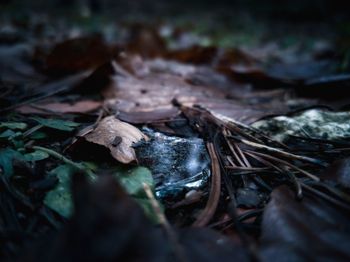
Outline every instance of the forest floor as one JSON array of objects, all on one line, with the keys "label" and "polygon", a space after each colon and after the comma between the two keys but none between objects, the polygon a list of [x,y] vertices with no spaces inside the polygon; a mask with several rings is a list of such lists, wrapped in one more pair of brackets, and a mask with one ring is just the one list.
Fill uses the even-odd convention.
[{"label": "forest floor", "polygon": [[308,9],[297,13],[275,7],[253,12],[224,5],[216,8],[191,6],[185,9],[177,6],[156,5],[152,9],[146,2],[141,7],[125,3],[114,10],[102,5],[97,13],[87,6],[71,7],[21,9],[15,4],[3,7],[0,25],[0,259],[26,261],[102,260],[155,261],[276,261],[330,261],[348,261],[350,257],[349,241],[350,237],[350,91],[350,21],[339,9],[336,14],[325,21],[325,10],[321,9],[313,17]]}]

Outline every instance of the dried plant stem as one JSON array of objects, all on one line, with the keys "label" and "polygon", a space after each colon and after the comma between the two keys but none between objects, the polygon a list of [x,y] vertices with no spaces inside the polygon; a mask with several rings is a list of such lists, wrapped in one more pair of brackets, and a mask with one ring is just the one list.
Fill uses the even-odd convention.
[{"label": "dried plant stem", "polygon": [[195,221],[192,226],[197,227],[202,227],[208,224],[212,218],[216,210],[219,201],[221,190],[221,176],[220,165],[218,157],[214,147],[213,143],[207,143],[207,146],[211,160],[212,170],[212,175],[210,192],[208,201],[205,208]]},{"label": "dried plant stem", "polygon": [[278,162],[282,164],[290,167],[296,170],[310,178],[318,182],[319,180],[320,182],[320,178],[296,166],[291,164],[286,161],[279,159],[270,155],[265,154],[257,152],[253,152],[253,151],[248,150],[245,152],[248,152],[254,155],[258,155],[264,158],[267,158],[276,162]]},{"label": "dried plant stem", "polygon": [[44,147],[38,146],[33,146],[32,148],[36,150],[39,150],[45,152],[50,155],[64,162],[65,163],[70,165],[80,170],[81,170],[85,171],[83,167],[77,163],[74,162],[70,160],[61,154],[55,151]]},{"label": "dried plant stem", "polygon": [[307,162],[318,165],[323,166],[325,165],[320,161],[320,160],[304,156],[297,155],[290,153],[286,152],[282,150],[264,145],[246,140],[247,139],[240,139],[236,137],[233,138],[235,139],[239,139],[239,141],[247,145],[255,148],[258,149],[264,150],[269,152],[272,153],[278,154],[287,158],[290,158],[302,161]]}]

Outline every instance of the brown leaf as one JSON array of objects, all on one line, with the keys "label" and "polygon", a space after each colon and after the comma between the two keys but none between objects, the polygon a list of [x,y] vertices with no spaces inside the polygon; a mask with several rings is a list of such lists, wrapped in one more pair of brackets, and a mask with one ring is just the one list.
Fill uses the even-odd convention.
[{"label": "brown leaf", "polygon": [[306,191],[301,202],[296,200],[293,193],[285,185],[276,189],[272,192],[271,199],[265,209],[262,223],[261,252],[261,261],[271,261],[278,257],[282,257],[281,261],[348,261],[350,257],[348,245],[350,239],[349,234],[350,230],[349,223],[349,211],[345,208],[340,208],[332,203],[325,200]]},{"label": "brown leaf", "polygon": [[344,158],[346,159],[341,159],[336,161],[329,166],[321,175],[322,178],[325,179],[334,181],[345,187],[346,187],[350,188],[350,158]]},{"label": "brown leaf", "polygon": [[128,52],[133,53],[139,54],[143,57],[153,57],[160,56],[164,54],[166,49],[166,45],[165,40],[161,38],[156,28],[144,25],[145,24],[133,24],[130,29],[130,33],[128,41],[126,48]]},{"label": "brown leaf", "polygon": [[85,100],[83,101],[79,101],[73,104],[67,103],[45,103],[35,104],[35,106],[31,105],[25,105],[18,108],[15,110],[23,114],[39,114],[46,115],[54,113],[87,113],[93,111],[97,109],[101,106],[102,103],[98,101],[89,100]]},{"label": "brown leaf", "polygon": [[211,65],[215,67],[228,67],[234,65],[247,65],[251,66],[256,64],[256,60],[241,50],[236,48],[226,49],[222,49],[214,47],[193,46],[186,49],[177,50],[168,52],[167,58],[179,61],[185,63],[189,63],[198,65],[203,64]]},{"label": "brown leaf", "polygon": [[46,68],[48,72],[55,74],[69,73],[76,72],[87,69],[93,68],[109,60],[111,56],[111,48],[99,37],[91,36],[93,37],[85,37],[70,39],[56,45],[48,56],[46,60]]},{"label": "brown leaf", "polygon": [[236,84],[223,76],[208,68],[189,67],[179,63],[175,64],[171,62],[161,61],[161,63],[147,63],[145,67],[142,66],[142,60],[138,60],[138,66],[145,69],[141,75],[127,72],[117,62],[113,61],[100,67],[87,79],[84,83],[97,83],[92,86],[99,86],[107,100],[107,106],[125,121],[132,123],[149,123],[173,118],[179,114],[178,108],[172,103],[176,100],[183,105],[189,106],[198,105],[226,116],[247,123],[251,123],[264,116],[290,111],[285,101],[286,97],[284,90],[257,92],[253,92],[249,86]]},{"label": "brown leaf", "polygon": [[117,160],[123,163],[130,163],[136,159],[134,150],[131,146],[142,139],[146,139],[147,138],[143,133],[133,126],[127,123],[121,121],[117,119],[113,116],[110,116],[103,119],[94,130],[84,136],[87,141],[101,145],[106,147],[110,150],[113,157]]}]

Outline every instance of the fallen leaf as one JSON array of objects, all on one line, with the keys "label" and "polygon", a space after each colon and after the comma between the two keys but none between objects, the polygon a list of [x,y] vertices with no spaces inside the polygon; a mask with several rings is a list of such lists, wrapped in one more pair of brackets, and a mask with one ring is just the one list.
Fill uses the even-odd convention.
[{"label": "fallen leaf", "polygon": [[276,259],[276,257],[283,258],[282,261],[348,261],[350,258],[349,246],[348,244],[350,240],[349,211],[344,208],[340,208],[329,202],[319,197],[307,192],[301,202],[296,200],[293,193],[285,185],[274,190],[271,196],[271,199],[266,208],[263,216],[260,255],[261,261],[270,261]]},{"label": "fallen leaf", "polygon": [[[104,90],[103,94],[107,100],[105,105],[109,108],[122,120],[132,123],[150,123],[163,120],[172,119],[180,113],[179,108],[173,104],[175,99],[182,104],[191,105],[199,105],[206,108],[211,109],[229,117],[245,122],[250,123],[266,115],[281,112],[288,111],[288,107],[281,99],[282,93],[272,95],[270,91],[266,95],[257,94],[247,98],[247,95],[243,101],[241,93],[246,91],[235,83],[228,84],[220,81],[220,87],[194,84],[188,81],[189,75],[187,75],[187,79],[171,70],[168,72],[152,72],[140,78],[120,71],[115,61],[110,64],[114,68],[114,72],[109,71],[104,77],[105,80],[100,82],[109,82]],[[217,80],[210,81],[207,77],[204,83],[217,83]],[[95,74],[102,78],[101,74],[101,70],[97,69]],[[270,107],[273,101],[274,107]]]},{"label": "fallen leaf", "polygon": [[[84,136],[87,141],[101,145],[107,147],[110,151],[113,157],[117,160],[122,163],[129,163],[136,160],[135,152],[132,145],[142,139],[146,139],[146,137],[143,133],[133,126],[127,123],[121,121],[117,119],[113,116],[109,116],[101,120],[95,129],[89,133]],[[116,139],[120,141],[116,142]]]},{"label": "fallen leaf", "polygon": [[341,185],[345,187],[350,188],[350,158],[346,158],[344,159],[338,160],[331,164],[327,169],[322,172],[321,177],[328,180],[335,181]]},{"label": "fallen leaf", "polygon": [[162,55],[165,53],[166,45],[165,41],[159,34],[156,28],[139,23],[131,26],[130,31],[128,42],[126,46],[127,51],[131,53],[135,53],[139,54],[143,57],[153,57]]},{"label": "fallen leaf", "polygon": [[144,61],[147,70],[142,70],[141,77],[138,72],[134,76],[114,60],[100,67],[84,81],[84,85],[80,86],[81,90],[92,88],[88,86],[98,87],[105,98],[105,106],[117,115],[122,120],[133,124],[148,123],[172,119],[181,113],[175,102],[187,106],[197,105],[220,114],[248,124],[268,115],[272,115],[283,112],[289,112],[291,108],[296,109],[310,105],[310,100],[294,99],[292,104],[287,103],[290,99],[289,91],[284,89],[255,91],[249,85],[241,85],[231,80],[209,68],[198,68],[178,63],[163,61],[158,59],[152,62]]},{"label": "fallen leaf", "polygon": [[46,70],[51,73],[55,74],[70,73],[76,72],[96,67],[102,64],[108,60],[111,56],[111,49],[104,41],[101,37],[95,36],[88,37],[84,37],[72,39],[67,40],[56,45],[48,56],[46,60]]},{"label": "fallen leaf", "polygon": [[31,105],[25,105],[20,107],[15,110],[18,112],[24,114],[31,114],[50,115],[53,113],[87,113],[95,110],[99,108],[102,104],[102,103],[98,101],[88,100],[83,100],[72,104],[68,103],[41,103],[35,104],[35,107]]}]

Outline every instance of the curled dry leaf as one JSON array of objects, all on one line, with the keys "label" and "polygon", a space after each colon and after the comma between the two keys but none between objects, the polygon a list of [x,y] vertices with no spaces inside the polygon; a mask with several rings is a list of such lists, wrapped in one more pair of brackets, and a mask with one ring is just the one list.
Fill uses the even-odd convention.
[{"label": "curled dry leaf", "polygon": [[85,139],[90,142],[98,144],[106,147],[110,149],[112,156],[117,160],[123,163],[130,163],[136,159],[134,150],[131,146],[142,139],[148,138],[140,131],[135,127],[127,123],[121,121],[117,119],[113,116],[110,116],[103,119],[94,130],[85,135]]}]

